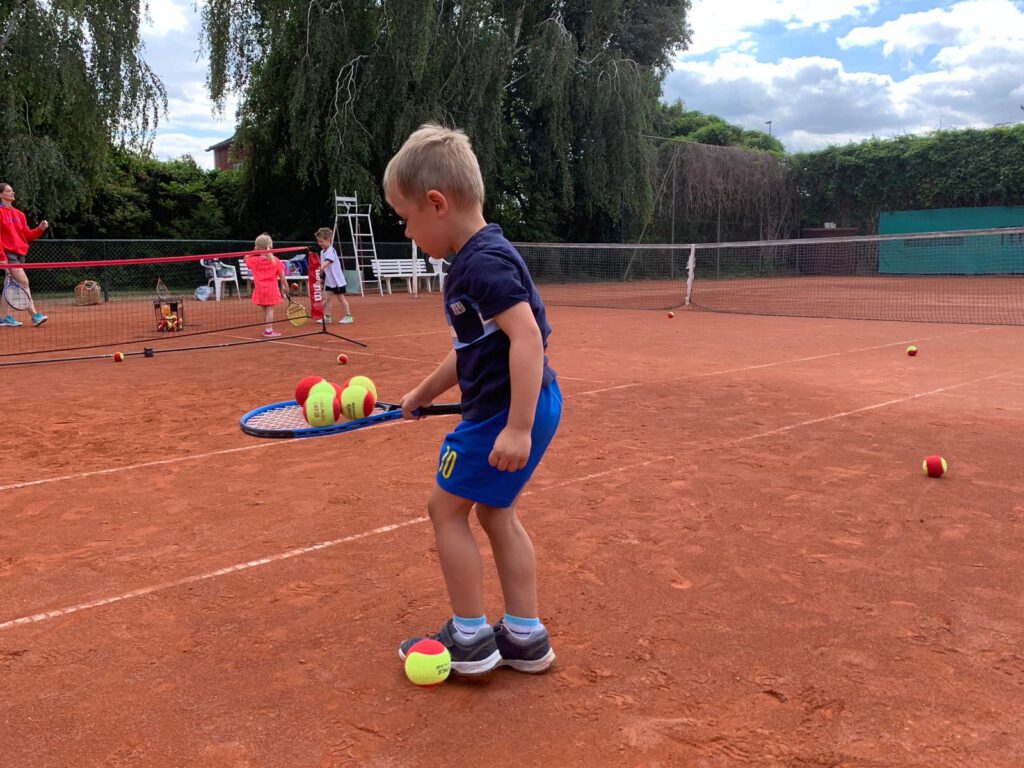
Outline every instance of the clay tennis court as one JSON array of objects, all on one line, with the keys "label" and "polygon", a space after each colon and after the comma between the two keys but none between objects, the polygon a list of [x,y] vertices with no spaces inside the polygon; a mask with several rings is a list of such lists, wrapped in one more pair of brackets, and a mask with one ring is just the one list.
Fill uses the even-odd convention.
[{"label": "clay tennis court", "polygon": [[[307,440],[262,440],[241,434],[237,419],[250,408],[287,398],[302,375],[370,375],[385,399],[397,399],[438,363],[450,345],[437,295],[397,295],[354,300],[355,323],[344,332],[369,344],[365,350],[321,336],[216,350],[1,369],[6,400],[0,446],[0,762],[5,766],[351,766],[519,765],[546,766],[1010,766],[1024,754],[1024,546],[1024,481],[1020,438],[1024,407],[1024,347],[1021,328],[785,318],[552,307],[551,358],[566,396],[563,426],[520,506],[538,553],[542,611],[559,658],[551,673],[534,677],[501,668],[479,680],[452,679],[434,690],[417,689],[404,678],[396,645],[412,633],[434,630],[450,614],[424,510],[441,438],[456,417],[439,417]],[[941,480],[923,477],[921,460],[942,453],[951,468]],[[488,570],[489,617],[502,613],[496,579]],[[258,329],[212,336],[225,341],[258,334]],[[333,361],[342,350],[352,359],[345,369]]]}]

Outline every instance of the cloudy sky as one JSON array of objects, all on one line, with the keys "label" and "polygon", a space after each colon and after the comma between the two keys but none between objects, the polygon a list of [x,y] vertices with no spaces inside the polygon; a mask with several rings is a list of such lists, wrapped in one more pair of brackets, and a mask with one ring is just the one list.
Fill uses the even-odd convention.
[{"label": "cloudy sky", "polygon": [[[1024,0],[694,0],[690,16],[694,42],[677,60],[663,87],[666,101],[682,99],[688,108],[712,113],[749,129],[770,129],[792,151],[942,128],[981,127],[1024,121]],[[206,61],[198,58],[199,16],[192,0],[149,0],[152,23],[145,28],[146,57],[166,85],[170,102],[169,114],[155,136],[154,151],[161,159],[190,154],[204,167],[212,167],[212,154],[205,148],[233,134],[235,105],[229,102],[223,117],[215,117],[205,91]]]}]

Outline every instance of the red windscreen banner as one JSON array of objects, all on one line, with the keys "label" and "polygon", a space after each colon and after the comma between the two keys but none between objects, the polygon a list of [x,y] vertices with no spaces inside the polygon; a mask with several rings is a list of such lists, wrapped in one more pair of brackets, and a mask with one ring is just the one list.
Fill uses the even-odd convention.
[{"label": "red windscreen banner", "polygon": [[315,322],[324,319],[323,287],[321,279],[319,254],[309,250],[307,258],[308,289],[310,300],[310,316]]}]

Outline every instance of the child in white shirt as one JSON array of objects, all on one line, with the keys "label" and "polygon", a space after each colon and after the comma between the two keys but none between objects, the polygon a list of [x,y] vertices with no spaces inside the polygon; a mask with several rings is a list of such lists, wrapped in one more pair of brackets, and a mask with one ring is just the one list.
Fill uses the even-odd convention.
[{"label": "child in white shirt", "polygon": [[348,324],[354,321],[349,304],[346,297],[346,281],[339,257],[332,244],[333,238],[333,232],[330,228],[322,227],[316,231],[315,237],[321,250],[320,259],[320,270],[323,277],[323,284],[325,289],[324,324],[329,323],[331,319],[330,307],[331,303],[331,294],[341,304],[344,314],[339,323]]}]

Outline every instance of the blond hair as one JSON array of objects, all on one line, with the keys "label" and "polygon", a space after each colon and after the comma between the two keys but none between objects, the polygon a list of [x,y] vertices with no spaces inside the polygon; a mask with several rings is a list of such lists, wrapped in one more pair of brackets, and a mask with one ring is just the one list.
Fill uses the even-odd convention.
[{"label": "blond hair", "polygon": [[261,233],[255,240],[254,248],[260,250],[268,250],[273,248],[273,242],[271,236],[267,233]]},{"label": "blond hair", "polygon": [[314,234],[314,238],[322,239],[330,241],[333,239],[333,229],[325,227],[320,227]]},{"label": "blond hair", "polygon": [[429,190],[434,189],[462,204],[482,206],[484,201],[484,186],[479,164],[467,135],[462,130],[445,128],[435,124],[425,124],[411,134],[386,167],[383,186],[386,194],[393,190],[411,202],[419,204]]}]

